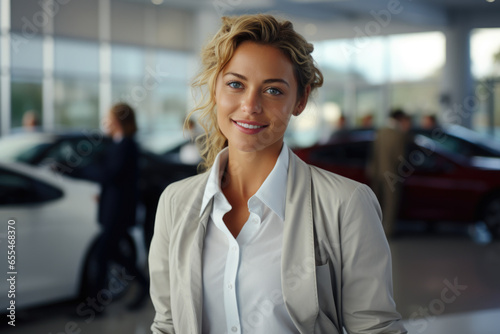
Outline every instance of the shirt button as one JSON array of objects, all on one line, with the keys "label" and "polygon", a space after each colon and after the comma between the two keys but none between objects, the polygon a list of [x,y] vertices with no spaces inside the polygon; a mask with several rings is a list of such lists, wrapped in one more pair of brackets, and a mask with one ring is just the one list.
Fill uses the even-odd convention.
[{"label": "shirt button", "polygon": [[234,326],[231,328],[232,332],[237,332],[238,330],[239,329],[235,326]]},{"label": "shirt button", "polygon": [[228,289],[232,289],[232,284],[228,284]]},{"label": "shirt button", "polygon": [[233,252],[237,250],[237,248],[238,247],[234,246],[231,248]]}]

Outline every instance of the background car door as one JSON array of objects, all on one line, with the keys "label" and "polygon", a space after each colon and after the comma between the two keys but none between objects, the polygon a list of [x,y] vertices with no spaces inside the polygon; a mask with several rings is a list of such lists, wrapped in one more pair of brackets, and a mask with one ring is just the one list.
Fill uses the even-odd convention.
[{"label": "background car door", "polygon": [[[58,178],[59,185],[30,175],[0,168],[0,215],[3,228],[8,219],[14,219],[16,232],[16,269],[17,273],[16,288],[16,305],[21,306],[65,298],[77,292],[83,259],[88,247],[98,230],[95,220],[95,205],[91,206],[91,189],[98,190],[92,186],[85,190],[78,186],[72,185],[74,181],[54,175],[53,178]],[[6,255],[7,249],[6,239],[2,238],[0,243],[1,253]],[[7,261],[0,261],[1,272],[7,273]],[[1,285],[1,295],[6,297],[5,285]]]},{"label": "background car door", "polygon": [[[454,161],[434,151],[427,151],[419,147],[414,147],[410,152],[406,170],[410,169],[409,176],[405,178],[402,197],[403,195],[401,218],[405,219],[431,221],[472,221],[480,196],[486,189],[485,185],[460,161]],[[416,159],[417,154],[423,159]]]}]

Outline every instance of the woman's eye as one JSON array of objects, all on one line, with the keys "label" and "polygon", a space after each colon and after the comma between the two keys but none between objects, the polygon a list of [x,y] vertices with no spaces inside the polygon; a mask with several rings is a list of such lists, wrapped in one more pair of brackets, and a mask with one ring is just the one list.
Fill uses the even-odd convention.
[{"label": "woman's eye", "polygon": [[268,91],[267,92],[272,95],[279,95],[283,93],[279,90],[275,88],[270,88],[266,90]]},{"label": "woman's eye", "polygon": [[242,86],[241,83],[237,82],[229,82],[227,85],[232,88],[238,89],[243,87]]}]

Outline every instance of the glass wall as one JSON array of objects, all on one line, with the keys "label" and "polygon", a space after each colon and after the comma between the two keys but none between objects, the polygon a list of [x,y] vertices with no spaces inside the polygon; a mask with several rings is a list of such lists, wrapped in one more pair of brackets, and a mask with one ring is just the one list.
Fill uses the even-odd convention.
[{"label": "glass wall", "polygon": [[[0,135],[21,129],[23,115],[29,110],[35,112],[41,125],[48,130],[77,130],[85,128],[101,128],[101,118],[111,104],[121,101],[131,103],[136,109],[140,132],[151,134],[155,131],[182,137],[182,124],[189,106],[189,81],[193,73],[192,39],[182,35],[193,32],[186,28],[192,24],[193,17],[190,11],[145,4],[110,1],[111,9],[99,4],[99,0],[92,1],[60,4],[54,16],[41,21],[27,22],[37,13],[43,13],[41,4],[36,1],[0,1],[2,8],[0,19],[7,17],[3,13],[10,13],[11,25],[5,26],[0,23],[2,39],[11,43],[0,43],[0,60],[2,75],[0,82],[0,103],[3,115]],[[174,27],[184,32],[168,34],[168,39],[161,38],[159,30],[173,31]],[[2,61],[6,51],[11,53],[10,62]],[[134,25],[130,25],[130,19],[134,19]],[[135,33],[135,39],[127,38]]]},{"label": "glass wall", "polygon": [[[99,128],[101,123],[99,110],[100,90],[100,83],[103,72],[100,62],[100,43],[90,41],[55,37],[53,45],[53,71],[44,70],[44,37],[33,37],[20,44],[17,49],[12,51],[11,74],[11,129],[21,127],[23,114],[28,111],[35,111],[41,124],[43,107],[43,79],[45,73],[53,76],[53,81],[49,81],[50,89],[53,93],[54,117],[54,127],[59,130],[64,129]],[[193,74],[194,57],[186,52],[171,51],[163,49],[146,48],[135,46],[111,45],[111,102],[123,101],[136,107],[139,126],[144,132],[165,131],[176,132],[177,137],[181,132],[182,123],[189,106],[189,81]],[[13,38],[20,38],[16,34],[12,33]]]},{"label": "glass wall", "polygon": [[176,124],[183,124],[184,119],[190,107],[189,100],[191,96],[189,87],[190,81],[194,74],[193,67],[194,57],[186,57],[186,54],[161,51],[156,53],[157,61],[155,69],[158,81],[165,80],[164,84],[159,85],[158,89],[154,93],[158,106],[155,116],[163,122],[155,123],[156,130],[165,131],[172,131],[176,128]]},{"label": "glass wall", "polygon": [[500,28],[490,28],[486,29],[476,29],[471,32],[471,64],[473,77],[477,80],[494,77],[500,77]]},{"label": "glass wall", "polygon": [[54,118],[56,128],[99,128],[99,116],[99,43],[60,38],[54,39]]},{"label": "glass wall", "polygon": [[191,106],[189,102],[190,94],[189,81],[193,74],[192,64],[194,57],[184,52],[180,52],[123,45],[112,45],[111,67],[112,89],[112,101],[125,101],[136,109],[140,132],[145,136],[158,135],[162,136],[164,141],[176,142],[182,140],[182,127],[184,119]]},{"label": "glass wall", "polygon": [[[1,13],[0,14],[0,134],[1,136],[1,131],[3,127],[1,113],[3,112],[2,95],[2,82],[3,64],[2,60],[3,54],[3,40],[4,30],[3,19]],[[5,11],[6,8],[4,8],[5,4],[0,0],[0,10],[1,12]]]},{"label": "glass wall", "polygon": [[[324,74],[325,82],[313,105],[300,117],[293,120],[295,144],[300,146],[328,138],[329,134],[339,129],[341,116],[345,116],[348,127],[370,127],[383,125],[391,108],[402,108],[412,116],[415,122],[419,122],[422,114],[437,114],[440,108],[439,99],[442,71],[445,60],[445,36],[440,32],[424,33],[365,38],[362,44],[352,40],[336,40],[316,42],[313,56]],[[422,51],[427,49],[433,52],[422,53]]]},{"label": "glass wall", "polygon": [[[36,116],[39,125],[42,125],[42,91],[43,69],[43,40],[39,37],[33,36],[32,38],[24,39],[24,43],[19,43],[16,48],[11,48],[11,128],[21,128],[23,116],[26,112],[33,112]],[[13,32],[10,37],[14,40],[19,40],[22,36]]]},{"label": "glass wall", "polygon": [[473,128],[488,135],[494,136],[500,139],[500,28],[490,28],[486,29],[476,29],[471,32],[471,62],[472,74],[475,81],[475,90],[478,103],[473,120]]}]

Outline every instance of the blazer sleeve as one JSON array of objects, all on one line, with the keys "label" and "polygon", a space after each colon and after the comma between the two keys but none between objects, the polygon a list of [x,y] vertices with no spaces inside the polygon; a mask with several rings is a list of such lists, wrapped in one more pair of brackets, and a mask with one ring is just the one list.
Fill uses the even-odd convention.
[{"label": "blazer sleeve", "polygon": [[169,253],[169,244],[170,240],[169,231],[169,226],[172,224],[171,219],[171,196],[168,195],[169,189],[167,188],[161,195],[158,206],[155,223],[154,234],[151,243],[149,257],[150,279],[150,293],[153,304],[156,311],[153,323],[151,327],[152,333],[157,334],[174,334],[175,330],[173,325],[171,307]]},{"label": "blazer sleeve", "polygon": [[392,266],[389,246],[382,227],[381,220],[382,213],[378,201],[369,187],[360,184],[353,192],[341,216],[342,278],[342,311],[345,329],[350,334],[408,333],[401,322],[401,316],[396,310],[392,288]]}]

